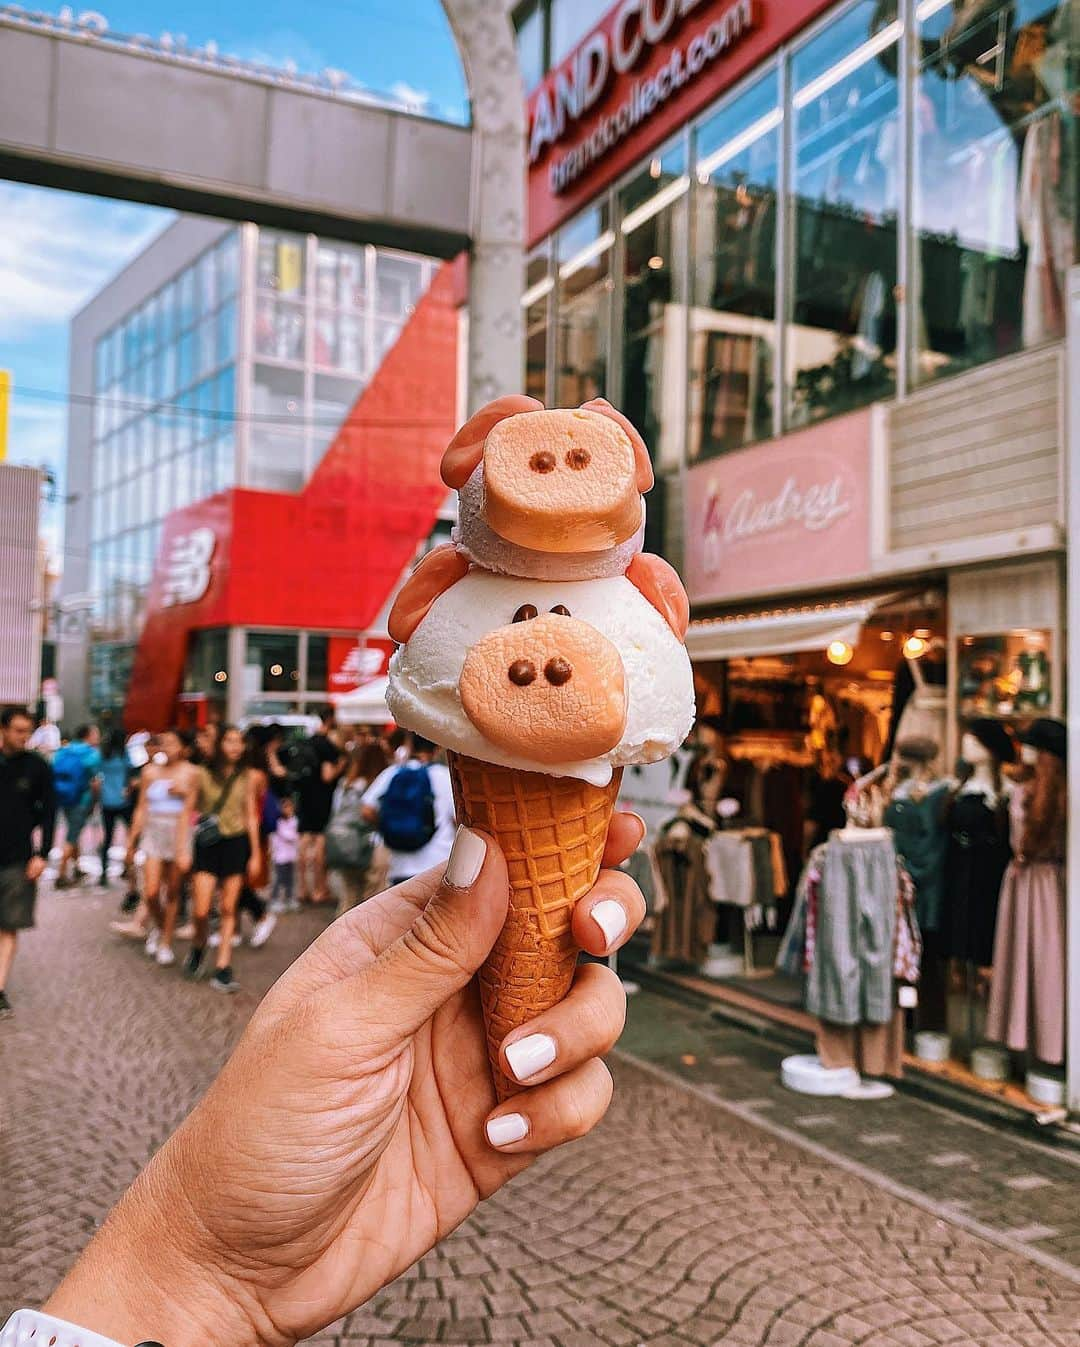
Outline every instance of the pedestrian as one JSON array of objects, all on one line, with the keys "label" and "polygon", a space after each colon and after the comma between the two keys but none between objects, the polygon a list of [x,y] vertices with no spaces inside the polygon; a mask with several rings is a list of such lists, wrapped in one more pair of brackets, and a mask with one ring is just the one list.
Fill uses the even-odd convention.
[{"label": "pedestrian", "polygon": [[[49,765],[41,756],[27,749],[33,722],[25,708],[9,706],[0,711],[0,903],[0,1018],[10,1017],[13,1012],[6,988],[15,956],[18,931],[33,928],[37,883],[45,868],[53,840],[55,813],[53,780]],[[36,847],[34,843],[35,830],[38,834]]]},{"label": "pedestrian", "polygon": [[270,866],[269,842],[280,815],[279,798],[271,788],[271,768],[267,747],[271,728],[253,724],[245,735],[245,760],[254,777],[259,826],[258,873],[252,881],[245,878],[238,902],[238,927],[242,914],[246,913],[254,923],[249,942],[253,948],[260,948],[268,941],[276,926],[277,915],[259,891],[268,885],[271,873]]},{"label": "pedestrian", "polygon": [[296,912],[300,906],[295,897],[295,874],[299,843],[299,824],[293,799],[287,795],[280,803],[280,813],[273,833],[270,838],[271,857],[273,865],[273,879],[271,893],[271,911],[278,914]]},{"label": "pedestrian", "polygon": [[336,740],[336,722],[333,708],[327,708],[321,713],[319,730],[300,745],[293,755],[293,773],[296,785],[300,836],[298,880],[300,902],[318,904],[328,901],[325,859],[325,831],[330,819],[336,784],[348,761]]},{"label": "pedestrian", "polygon": [[158,736],[153,756],[143,769],[129,837],[126,862],[133,866],[137,844],[144,855],[143,896],[149,923],[144,952],[163,968],[175,963],[173,945],[179,905],[181,883],[192,864],[191,824],[199,783],[198,770],[186,758],[188,744],[180,730],[171,729]]},{"label": "pedestrian", "polygon": [[326,831],[326,859],[329,889],[336,901],[338,917],[387,885],[388,853],[373,825],[364,815],[363,795],[388,765],[384,748],[372,736],[350,751],[347,768],[335,794],[332,817]]},{"label": "pedestrian", "polygon": [[245,875],[251,881],[257,877],[260,843],[255,774],[244,764],[245,742],[237,727],[224,727],[213,764],[199,768],[198,808],[201,816],[195,830],[192,891],[195,932],[184,970],[189,979],[200,976],[209,933],[210,914],[215,892],[219,894],[220,912],[219,942],[215,972],[210,982],[214,990],[229,993],[239,989],[231,968],[232,940],[236,927],[238,898]]},{"label": "pedestrian", "polygon": [[29,740],[28,747],[30,751],[36,752],[49,762],[61,746],[61,734],[58,725],[46,715],[39,717]]},{"label": "pedestrian", "polygon": [[108,888],[108,868],[109,854],[118,822],[130,828],[133,794],[133,772],[127,755],[123,731],[113,729],[106,738],[101,756],[100,779],[100,804],[103,826],[100,885]]},{"label": "pedestrian", "polygon": [[[53,757],[52,766],[56,801],[65,825],[65,839],[55,888],[60,889],[68,888],[82,880],[79,862],[80,838],[93,811],[98,794],[101,759],[100,748],[100,732],[96,726],[80,725],[69,743],[61,745]],[[74,864],[77,874],[73,877],[70,867]]]},{"label": "pedestrian", "polygon": [[[462,828],[446,868],[389,891],[334,924],[279,978],[214,1085],[94,1234],[90,1246],[39,1311],[20,1310],[3,1333],[11,1343],[136,1343],[148,1336],[164,1343],[294,1343],[313,1338],[414,1264],[496,1190],[552,1148],[589,1132],[606,1112],[614,1086],[603,1060],[623,1025],[626,998],[615,972],[599,963],[583,965],[566,1000],[539,1018],[512,1030],[502,1051],[503,1069],[528,1086],[500,1104],[495,1097],[475,976],[506,919],[507,863],[493,840]],[[573,938],[594,956],[607,956],[630,937],[644,916],[644,899],[628,876],[607,868],[573,911]],[[641,841],[641,821],[616,813],[608,835],[606,860],[616,867]]]},{"label": "pedestrian", "polygon": [[376,826],[389,852],[389,883],[393,885],[446,861],[454,838],[455,812],[449,771],[445,764],[435,761],[436,745],[413,733],[408,757],[404,762],[387,767],[362,796],[365,819]]}]

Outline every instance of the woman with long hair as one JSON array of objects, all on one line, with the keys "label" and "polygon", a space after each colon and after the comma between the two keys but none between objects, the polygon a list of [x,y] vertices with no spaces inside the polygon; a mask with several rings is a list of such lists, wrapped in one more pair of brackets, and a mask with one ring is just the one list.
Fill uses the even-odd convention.
[{"label": "woman with long hair", "polygon": [[[373,828],[363,820],[362,798],[365,791],[389,764],[388,756],[382,744],[372,736],[360,737],[349,752],[348,764],[334,796],[333,809],[327,832],[327,876],[331,895],[336,901],[339,916],[385,886],[389,857],[385,847],[376,840]],[[341,828],[347,838],[351,832],[357,834],[347,849],[371,855],[366,865],[355,866],[335,862],[338,846],[336,839]],[[363,845],[370,838],[370,845]]]},{"label": "woman with long hair", "polygon": [[247,913],[253,922],[250,944],[254,948],[259,948],[266,943],[276,926],[277,915],[269,909],[268,901],[257,892],[270,882],[269,839],[278,818],[277,798],[272,789],[271,764],[269,751],[273,727],[252,724],[245,734],[245,761],[254,778],[256,803],[259,822],[258,874],[252,879],[245,877],[238,903],[238,914]]},{"label": "woman with long hair", "polygon": [[103,837],[101,849],[101,888],[109,887],[108,860],[118,821],[130,825],[132,813],[132,768],[126,751],[124,733],[120,730],[111,730],[103,743],[100,773],[100,794],[99,799],[103,824]]},{"label": "woman with long hair", "polygon": [[158,736],[152,758],[143,768],[128,842],[127,864],[132,866],[137,843],[144,854],[143,898],[150,921],[144,950],[163,968],[176,962],[172,947],[183,877],[191,866],[191,819],[199,783],[197,771],[186,759],[187,743],[180,730],[170,729]]},{"label": "woman with long hair", "polygon": [[220,922],[216,969],[210,984],[215,990],[228,993],[239,989],[231,970],[232,940],[236,928],[237,906],[244,877],[256,880],[260,847],[255,774],[245,764],[245,743],[239,728],[228,726],[222,729],[213,763],[198,768],[198,807],[201,818],[196,826],[193,869],[193,910],[195,933],[184,971],[187,978],[199,977],[208,938],[210,913],[215,893],[219,894]]}]

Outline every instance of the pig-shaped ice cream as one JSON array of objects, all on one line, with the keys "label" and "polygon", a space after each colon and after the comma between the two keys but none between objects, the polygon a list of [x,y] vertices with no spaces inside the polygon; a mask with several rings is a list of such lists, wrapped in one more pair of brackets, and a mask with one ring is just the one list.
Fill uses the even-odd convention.
[{"label": "pig-shaped ice cream", "polygon": [[502,766],[607,784],[615,767],[659,760],[686,738],[694,713],[692,674],[683,643],[688,617],[688,601],[676,573],[660,558],[641,553],[643,493],[653,482],[646,450],[631,426],[603,401],[574,410],[544,410],[530,398],[504,398],[478,413],[456,436],[443,459],[443,480],[461,491],[461,519],[455,542],[428,554],[401,592],[389,618],[390,636],[403,645],[391,661],[388,703],[397,722],[458,753]]},{"label": "pig-shaped ice cream", "polygon": [[692,675],[683,640],[688,622],[688,600],[676,573],[662,559],[642,553],[645,493],[654,481],[646,447],[628,421],[601,399],[574,410],[545,410],[535,399],[513,396],[491,403],[462,427],[443,456],[442,479],[460,494],[459,524],[453,542],[428,554],[402,589],[389,615],[389,633],[401,645],[391,661],[387,701],[396,721],[447,748],[459,821],[493,834],[505,855],[510,891],[506,923],[479,976],[493,1081],[501,1099],[519,1088],[501,1071],[499,1049],[506,1035],[562,999],[572,983],[577,953],[570,926],[574,905],[596,882],[624,764],[655,762],[675,750],[690,729],[694,712]]}]

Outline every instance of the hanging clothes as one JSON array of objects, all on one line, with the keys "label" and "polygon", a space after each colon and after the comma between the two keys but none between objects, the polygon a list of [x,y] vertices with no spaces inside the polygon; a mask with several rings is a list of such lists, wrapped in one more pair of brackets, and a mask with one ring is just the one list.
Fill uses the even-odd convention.
[{"label": "hanging clothes", "polygon": [[819,1022],[816,1038],[816,1049],[823,1066],[829,1069],[852,1068],[867,1076],[900,1078],[902,1074],[904,1031],[903,1010],[897,1009],[887,1024],[844,1026]]},{"label": "hanging clothes", "polygon": [[[1060,835],[1050,841],[1040,855],[1012,860],[1005,872],[993,952],[993,973],[986,1031],[988,1037],[1049,1064],[1062,1064],[1065,1054],[1066,938],[1065,836],[1063,826]],[[1019,853],[1023,846],[1029,790],[1015,792],[1009,808],[1013,848]]]},{"label": "hanging clothes", "polygon": [[711,899],[704,857],[704,836],[681,819],[673,823],[654,845],[656,872],[663,888],[664,903],[653,931],[652,953],[655,958],[675,959],[694,964],[703,962],[716,931],[716,909]]},{"label": "hanging clothes", "polygon": [[1005,803],[996,797],[990,798],[981,791],[962,791],[954,799],[948,813],[949,834],[946,865],[945,900],[942,923],[946,937],[946,953],[949,957],[984,968],[992,965],[994,954],[994,937],[1002,884],[1011,853],[1007,832],[1008,824]]},{"label": "hanging clothes", "polygon": [[940,927],[944,902],[945,876],[949,834],[945,816],[949,790],[948,782],[935,782],[920,796],[917,791],[900,788],[892,796],[884,811],[884,825],[892,829],[897,851],[914,884],[918,923],[922,931],[936,932]]}]

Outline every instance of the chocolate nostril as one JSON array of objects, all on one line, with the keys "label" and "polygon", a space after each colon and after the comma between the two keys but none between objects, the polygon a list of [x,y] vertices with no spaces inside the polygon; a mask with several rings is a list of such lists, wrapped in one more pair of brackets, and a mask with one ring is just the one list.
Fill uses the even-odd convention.
[{"label": "chocolate nostril", "polygon": [[535,681],[537,675],[535,666],[529,659],[520,659],[511,664],[508,673],[511,682],[520,687],[525,687]]},{"label": "chocolate nostril", "polygon": [[538,611],[534,605],[530,604],[524,604],[518,608],[513,617],[512,622],[516,623],[535,619],[538,615]]},{"label": "chocolate nostril", "polygon": [[536,452],[530,459],[529,466],[533,471],[545,474],[554,470],[556,466],[556,456],[550,451],[545,450]]},{"label": "chocolate nostril", "polygon": [[587,467],[591,461],[591,455],[587,449],[577,447],[567,452],[566,457],[566,462],[571,469],[578,470],[582,470]]},{"label": "chocolate nostril", "polygon": [[568,608],[560,604],[555,606],[550,610],[552,614],[570,617],[571,614]]},{"label": "chocolate nostril", "polygon": [[555,657],[548,661],[544,669],[544,675],[548,682],[554,686],[562,686],[572,678],[572,667],[566,660],[560,657]]}]

